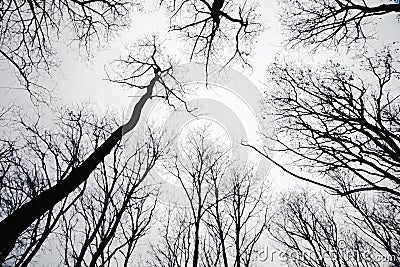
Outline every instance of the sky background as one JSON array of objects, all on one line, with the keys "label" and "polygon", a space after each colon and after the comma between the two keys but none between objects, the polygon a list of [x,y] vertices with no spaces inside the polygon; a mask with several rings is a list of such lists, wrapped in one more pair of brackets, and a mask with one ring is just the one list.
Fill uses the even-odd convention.
[{"label": "sky background", "polygon": [[[132,13],[132,26],[122,31],[104,47],[94,52],[90,59],[85,58],[74,45],[69,45],[67,36],[61,36],[61,40],[55,44],[55,48],[59,63],[59,68],[52,73],[52,77],[42,79],[44,84],[54,89],[60,103],[77,104],[83,101],[90,101],[100,107],[115,109],[122,118],[132,101],[131,95],[135,95],[136,91],[122,87],[107,80],[105,69],[112,61],[127,53],[131,44],[144,37],[154,34],[167,41],[169,49],[168,53],[177,57],[181,63],[186,63],[185,58],[179,59],[185,49],[175,35],[168,34],[168,18],[164,8],[158,8],[159,1],[144,1],[143,11],[136,11]],[[351,64],[351,60],[346,54],[323,50],[315,54],[311,54],[303,49],[293,49],[289,50],[283,46],[284,34],[279,24],[278,15],[279,8],[277,1],[261,0],[257,10],[261,16],[261,22],[266,30],[258,37],[254,47],[254,54],[252,63],[252,69],[238,69],[263,91],[271,93],[266,78],[266,70],[269,64],[277,60],[287,59],[297,62],[316,65],[321,64],[326,60],[331,58]],[[26,93],[15,88],[19,87],[15,80],[12,69],[5,62],[0,62],[1,78],[1,89],[2,103],[6,103],[11,101],[28,106]],[[369,43],[371,47],[380,47],[383,42],[400,40],[400,24],[394,15],[389,15],[382,18],[376,28],[380,38]],[[275,192],[297,186],[301,183],[294,178],[289,177],[277,167],[272,167],[267,178],[272,182],[271,190]],[[284,155],[275,159],[285,162]],[[278,266],[277,263],[269,264],[264,266]]]}]

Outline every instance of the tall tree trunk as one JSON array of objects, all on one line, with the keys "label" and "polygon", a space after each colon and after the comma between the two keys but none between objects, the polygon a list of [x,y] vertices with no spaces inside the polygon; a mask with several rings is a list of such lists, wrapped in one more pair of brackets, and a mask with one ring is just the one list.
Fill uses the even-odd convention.
[{"label": "tall tree trunk", "polygon": [[125,125],[121,126],[113,132],[103,144],[93,151],[91,155],[79,166],[71,171],[65,179],[38,195],[30,201],[26,203],[10,215],[0,222],[0,263],[3,263],[8,255],[12,250],[18,237],[36,220],[42,216],[48,211],[53,208],[53,206],[66,197],[88,179],[89,176],[101,161],[106,157],[122,138],[122,137],[136,126],[139,120],[141,112],[147,100],[151,98],[154,86],[159,77],[157,72],[154,77],[150,82],[145,93],[135,106],[130,119]]},{"label": "tall tree trunk", "polygon": [[220,199],[219,198],[218,186],[214,179],[214,184],[215,200],[216,198],[215,205],[215,215],[217,224],[218,234],[221,244],[224,267],[228,267],[228,262],[226,249],[225,240],[222,223],[222,219],[220,215],[219,204]]},{"label": "tall tree trunk", "polygon": [[197,267],[198,265],[200,249],[200,231],[201,215],[202,211],[201,192],[201,187],[199,188],[198,197],[198,204],[199,202],[195,216],[195,230],[194,243],[194,247],[193,258],[192,267]]},{"label": "tall tree trunk", "polygon": [[198,265],[199,256],[199,252],[200,232],[200,219],[199,217],[195,223],[195,228],[194,245],[193,262],[192,267],[197,267]]},{"label": "tall tree trunk", "polygon": [[237,185],[235,185],[235,189],[236,189],[234,198],[235,197],[237,197],[236,203],[236,207],[235,207],[237,210],[233,212],[236,212],[235,229],[235,246],[236,254],[235,259],[236,263],[236,267],[240,267],[241,266],[240,247],[240,241],[241,221],[241,215],[242,217],[241,208],[242,210],[241,202],[241,198],[240,183],[239,181]]}]

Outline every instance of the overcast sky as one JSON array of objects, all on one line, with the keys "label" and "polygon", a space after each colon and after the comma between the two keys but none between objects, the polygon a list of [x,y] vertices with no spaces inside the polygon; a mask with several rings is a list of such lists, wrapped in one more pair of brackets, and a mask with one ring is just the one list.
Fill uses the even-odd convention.
[{"label": "overcast sky", "polygon": [[[140,39],[155,34],[159,36],[159,40],[163,40],[168,48],[166,52],[176,58],[178,62],[182,64],[187,62],[187,56],[181,56],[187,47],[182,47],[182,42],[174,35],[168,31],[168,16],[163,8],[159,8],[159,0],[143,2],[143,9],[132,13],[132,23],[130,27],[122,31],[107,44],[93,53],[89,60],[73,45],[69,45],[67,36],[61,35],[61,40],[55,44],[56,54],[60,67],[53,71],[51,78],[42,79],[42,83],[55,90],[55,94],[65,103],[69,104],[89,101],[98,105],[117,110],[122,117],[134,100],[129,96],[137,94],[135,90],[124,88],[106,80],[107,76],[105,70],[114,59],[133,51],[128,48]],[[266,70],[269,64],[275,60],[283,59],[315,65],[321,64],[331,58],[352,64],[350,57],[342,52],[329,51],[323,50],[314,55],[303,49],[289,50],[283,46],[284,33],[279,24],[278,17],[279,6],[276,1],[260,1],[257,10],[261,16],[261,22],[265,30],[258,38],[254,46],[254,53],[252,61],[252,69],[237,69],[250,79],[262,91],[271,92],[266,80]],[[382,43],[391,42],[400,40],[400,24],[394,15],[387,15],[381,19],[375,29],[379,35],[379,39],[369,42],[370,50],[382,47]],[[0,66],[1,72],[2,102],[14,101],[26,103],[26,93],[20,90],[14,90],[19,87],[14,77],[12,68],[2,61]],[[288,181],[281,177],[287,177],[275,167],[270,171],[269,178],[273,180],[276,186],[286,188],[288,184],[298,183],[292,178]],[[378,0],[371,0],[376,3],[383,2]]]},{"label": "overcast sky", "polygon": [[[106,80],[105,68],[112,60],[116,59],[122,54],[126,54],[129,46],[140,38],[156,33],[162,39],[168,40],[169,53],[178,57],[184,47],[180,47],[181,42],[168,32],[168,20],[163,8],[157,10],[157,1],[145,1],[143,10],[132,13],[132,26],[121,32],[105,47],[94,53],[89,61],[80,56],[77,49],[68,45],[65,37],[55,46],[60,64],[59,68],[52,73],[52,78],[44,81],[50,88],[54,88],[58,97],[65,103],[77,103],[88,100],[100,106],[106,106],[118,110],[122,117],[132,100],[129,96],[137,93],[112,83]],[[269,90],[266,80],[266,67],[276,58],[280,59],[285,58],[310,64],[323,61],[333,57],[340,60],[350,62],[348,56],[331,51],[324,51],[314,55],[301,50],[293,50],[289,51],[283,47],[282,43],[284,39],[283,32],[279,25],[277,13],[279,7],[275,1],[262,0],[257,10],[261,15],[261,20],[265,29],[264,33],[259,37],[254,45],[254,57],[252,62],[253,70],[238,69],[248,77],[263,91]],[[369,43],[373,46],[379,47],[382,42],[400,40],[400,25],[394,15],[387,15],[377,24],[380,39]],[[2,101],[14,100],[24,102],[25,94],[12,88],[18,87],[14,80],[12,71],[3,61],[1,66]],[[287,188],[298,183],[294,178],[287,177],[275,167],[270,170],[269,179],[274,181],[274,187]],[[186,63],[184,57],[180,63]]]}]

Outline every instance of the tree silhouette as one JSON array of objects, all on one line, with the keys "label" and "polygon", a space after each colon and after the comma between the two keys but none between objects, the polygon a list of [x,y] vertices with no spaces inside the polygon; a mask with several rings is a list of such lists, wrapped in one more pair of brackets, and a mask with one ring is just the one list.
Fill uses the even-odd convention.
[{"label": "tree silhouette", "polygon": [[[381,232],[369,231],[368,221],[373,218],[370,214],[366,216],[359,209],[353,210],[343,199],[334,199],[330,196],[321,196],[319,192],[313,192],[304,188],[297,191],[293,190],[285,193],[278,199],[276,213],[271,221],[269,231],[273,237],[282,247],[288,266],[347,266],[351,267],[368,266],[381,266],[385,262],[398,266],[398,256],[397,243],[392,243],[389,247],[381,242],[380,236]],[[367,206],[374,205],[383,209],[382,202],[369,200]],[[348,197],[362,197],[359,193]],[[375,216],[384,210],[375,210]],[[373,229],[377,230],[380,225],[375,224]]]},{"label": "tree silhouette", "polygon": [[139,239],[145,235],[153,218],[153,214],[156,204],[157,191],[143,183],[155,163],[163,154],[161,141],[150,132],[145,140],[138,141],[134,151],[130,151],[128,155],[124,149],[125,145],[118,145],[112,152],[112,159],[101,163],[99,167],[92,174],[95,180],[90,180],[82,197],[73,204],[73,208],[62,218],[62,232],[59,236],[64,257],[63,262],[66,266],[104,266],[120,262],[125,266],[130,266],[133,261],[133,252]]},{"label": "tree silhouette", "polygon": [[164,1],[171,13],[171,30],[180,32],[185,40],[189,40],[191,52],[190,59],[204,60],[206,67],[206,73],[208,73],[208,65],[221,55],[220,50],[229,50],[227,57],[223,56],[223,63],[227,65],[233,60],[237,58],[244,64],[248,64],[248,58],[251,53],[251,44],[256,36],[262,31],[261,25],[257,20],[258,17],[256,13],[255,6],[248,3],[246,1],[239,3],[229,0],[215,0],[211,2],[206,0],[194,1],[181,0],[179,1]]},{"label": "tree silhouette", "polygon": [[134,2],[115,0],[97,0],[81,1],[75,0],[47,1],[27,0],[25,1],[1,1],[0,6],[0,58],[7,62],[14,68],[21,83],[30,93],[34,98],[40,98],[39,89],[43,89],[34,76],[48,72],[56,65],[53,59],[54,54],[53,45],[59,38],[61,34],[71,33],[71,40],[76,40],[91,53],[93,42],[99,43],[105,37],[127,25],[129,9],[138,4]]},{"label": "tree silhouette", "polygon": [[[274,90],[265,104],[273,108],[267,115],[275,116],[276,136],[265,136],[276,141],[275,151],[286,155],[290,162],[277,162],[261,149],[253,147],[287,173],[304,181],[315,184],[334,196],[319,192],[311,193],[304,190],[287,192],[279,201],[278,211],[274,218],[270,232],[277,242],[284,247],[289,266],[382,266],[382,259],[388,259],[389,266],[399,266],[398,234],[396,217],[398,213],[400,147],[399,130],[399,67],[397,42],[377,52],[356,55],[354,66],[345,66],[330,59],[324,66],[315,67],[289,62],[275,62],[269,68],[270,81]],[[371,37],[377,37],[371,31],[373,22],[381,16],[400,12],[398,4],[369,5],[366,1],[285,1],[281,17],[283,25],[289,32],[288,44],[312,46],[315,51],[320,45],[335,49],[342,45],[352,45],[359,42],[363,44]]]},{"label": "tree silhouette", "polygon": [[277,138],[268,136],[281,146],[275,150],[292,155],[296,165],[318,176],[314,179],[296,174],[278,162],[276,164],[301,179],[323,186],[333,193],[344,195],[362,191],[384,191],[398,197],[400,153],[398,93],[395,89],[399,79],[398,72],[398,62],[387,49],[374,58],[366,57],[361,72],[357,72],[333,63],[321,69],[314,71],[310,68],[289,66],[289,64],[275,64],[271,66],[272,81],[275,85],[275,91],[269,102],[273,108],[272,113],[275,117]]},{"label": "tree silhouette", "polygon": [[376,36],[371,29],[373,21],[380,17],[392,13],[398,14],[400,11],[400,4],[391,3],[376,5],[369,4],[368,1],[338,0],[321,0],[315,1],[299,0],[293,1],[284,1],[281,17],[282,24],[289,32],[289,37],[288,42],[294,45],[299,45],[303,44],[315,47],[322,45],[334,48],[341,44],[351,44],[360,41],[364,42],[366,40]]},{"label": "tree silhouette", "polygon": [[[110,1],[67,1],[44,3],[29,0],[20,4],[14,2],[2,3],[1,55],[16,68],[26,89],[30,90],[30,85],[34,84],[29,76],[32,71],[42,69],[49,69],[52,52],[51,48],[52,40],[57,40],[60,29],[65,26],[70,27],[79,41],[90,50],[91,39],[98,39],[102,33],[107,34],[125,24],[128,10],[132,2]],[[12,250],[19,236],[34,222],[45,214],[77,188],[86,182],[89,176],[120,141],[124,135],[132,130],[138,122],[143,107],[149,99],[155,96],[165,98],[168,102],[170,97],[179,97],[173,92],[180,86],[175,86],[178,81],[173,78],[172,69],[168,62],[164,67],[156,59],[160,54],[154,39],[139,45],[138,57],[130,55],[125,59],[117,61],[132,72],[124,72],[124,76],[112,80],[123,85],[142,89],[146,91],[136,105],[128,122],[111,132],[109,137],[104,139],[104,143],[95,148],[84,161],[75,164],[68,169],[63,177],[55,184],[26,201],[19,207],[5,217],[0,223],[0,233],[2,240],[0,247],[0,262],[4,261]],[[252,33],[246,31],[251,23],[247,16],[252,16],[253,10],[245,11],[239,7],[239,19],[233,18],[221,9],[220,5],[216,3],[213,8],[208,4],[210,19],[206,21],[216,20],[214,33],[221,28],[217,19],[222,17],[239,26],[236,36],[237,46],[239,48],[239,39]],[[156,95],[154,90],[157,83],[163,88],[161,94]],[[36,92],[32,90],[30,95],[37,97]],[[31,53],[30,47],[38,48]],[[234,53],[243,55],[238,50]],[[202,6],[208,2],[202,1]],[[198,48],[195,44],[194,50]],[[177,15],[176,11],[173,16]]]},{"label": "tree silhouette", "polygon": [[[146,63],[138,59],[131,58],[131,63],[136,66],[136,79],[148,74],[148,72],[154,73],[152,69],[162,69],[161,72],[156,72],[153,76],[149,84],[145,86],[141,85],[139,87],[147,90],[135,106],[129,121],[112,132],[109,137],[105,138],[103,143],[94,149],[86,159],[69,169],[65,177],[54,185],[37,195],[7,216],[0,223],[0,232],[2,237],[2,241],[0,247],[0,261],[3,262],[14,246],[16,241],[23,231],[29,227],[32,223],[54,207],[54,205],[61,201],[86,181],[92,172],[121,140],[124,135],[132,130],[138,122],[144,105],[153,95],[153,92],[156,82],[162,82],[169,73],[170,69],[163,69],[157,64],[155,56],[151,54]],[[152,42],[149,46],[152,50],[156,51],[156,47]],[[169,87],[164,87],[167,92]],[[165,95],[170,95],[170,92]]]},{"label": "tree silhouette", "polygon": [[218,139],[211,138],[208,127],[202,127],[188,135],[188,143],[184,148],[182,160],[174,160],[172,163],[175,168],[168,168],[179,180],[185,192],[185,198],[189,202],[187,207],[170,207],[166,213],[161,230],[161,240],[152,246],[153,258],[147,261],[148,266],[251,266],[261,238],[268,225],[267,211],[269,207],[265,197],[266,185],[257,186],[256,180],[250,168],[236,168],[230,165],[226,150],[218,145]]},{"label": "tree silhouette", "polygon": [[[75,106],[73,107],[58,107],[53,110],[56,123],[51,127],[46,124],[42,114],[38,114],[31,119],[27,118],[26,114],[12,113],[8,127],[14,130],[9,130],[14,137],[6,141],[2,141],[4,145],[8,144],[2,151],[7,154],[1,161],[2,180],[0,188],[1,218],[5,218],[64,178],[72,169],[83,161],[85,156],[90,150],[91,145],[96,146],[115,124],[114,118],[110,119],[111,115],[104,112],[94,115],[88,107]],[[72,207],[74,202],[82,195],[85,187],[84,183],[77,191],[65,198],[56,206],[35,220],[33,224],[23,231],[16,241],[16,247],[6,259],[7,263],[18,266],[27,266],[32,260],[42,247],[48,237],[52,235],[59,226],[59,221],[66,212]],[[86,137],[91,137],[89,143]]]}]

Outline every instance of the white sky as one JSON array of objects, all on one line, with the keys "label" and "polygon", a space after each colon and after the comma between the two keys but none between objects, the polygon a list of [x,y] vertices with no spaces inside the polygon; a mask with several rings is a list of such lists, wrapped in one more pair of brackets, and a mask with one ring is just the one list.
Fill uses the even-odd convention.
[{"label": "white sky", "polygon": [[[121,32],[118,37],[109,43],[108,47],[95,53],[90,62],[80,59],[76,49],[72,49],[62,41],[58,43],[56,47],[61,67],[53,74],[52,81],[46,81],[50,87],[55,88],[60,99],[66,103],[78,103],[84,100],[89,100],[101,106],[108,106],[119,111],[122,117],[132,100],[128,95],[135,95],[134,91],[124,89],[120,86],[109,82],[105,80],[106,76],[104,67],[122,54],[126,54],[126,47],[141,37],[156,33],[162,36],[166,36],[168,19],[165,15],[163,9],[157,11],[151,6],[157,6],[158,1],[145,1],[144,11],[132,13],[133,22],[132,27]],[[244,72],[253,82],[263,90],[270,90],[265,82],[265,71],[269,63],[273,62],[275,58],[286,58],[307,63],[321,61],[333,57],[345,61],[349,60],[345,56],[326,51],[315,55],[311,55],[303,51],[287,51],[282,45],[283,37],[277,16],[278,7],[275,1],[261,0],[258,10],[266,31],[258,38],[258,42],[254,46],[254,59],[252,63],[253,71]],[[384,16],[377,28],[381,39],[370,43],[378,47],[381,42],[389,41],[400,40],[400,25],[394,15]],[[273,188],[287,188],[301,183],[294,178],[290,178],[276,167],[272,167],[268,178],[273,180]],[[13,86],[12,72],[5,66],[1,66],[1,86]],[[2,102],[17,98],[17,102],[24,98],[14,90],[1,89]],[[179,41],[170,40],[172,53],[180,54]],[[267,266],[275,266],[271,264]]]}]

